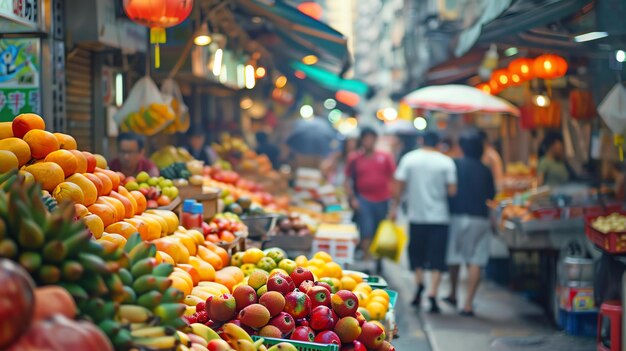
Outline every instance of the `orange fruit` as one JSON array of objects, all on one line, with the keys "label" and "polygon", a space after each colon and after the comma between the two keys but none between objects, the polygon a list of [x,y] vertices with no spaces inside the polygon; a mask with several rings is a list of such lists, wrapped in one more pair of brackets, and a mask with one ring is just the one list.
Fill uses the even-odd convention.
[{"label": "orange fruit", "polygon": [[66,179],[66,182],[70,182],[75,184],[79,186],[83,193],[84,199],[83,203],[85,206],[89,206],[95,203],[97,199],[98,195],[97,189],[95,185],[86,177],[82,174],[76,173]]},{"label": "orange fruit", "polygon": [[124,217],[129,218],[133,217],[136,210],[136,209],[133,205],[129,199],[115,191],[111,191],[111,192],[109,196],[118,200],[123,204],[125,209],[125,213]]},{"label": "orange fruit", "polygon": [[332,262],[332,256],[326,252],[320,251],[318,252],[316,252],[313,257],[315,260],[315,258],[320,259],[325,262]]},{"label": "orange fruit", "polygon": [[118,188],[120,184],[120,179],[119,175],[115,172],[110,170],[103,169],[96,167],[94,173],[103,173],[107,175],[110,179],[112,183],[112,188],[113,190],[118,189]]},{"label": "orange fruit", "polygon": [[0,150],[0,173],[5,173],[13,169],[17,169],[19,166],[19,161],[16,155],[13,153],[9,151],[5,150]]},{"label": "orange fruit", "polygon": [[383,320],[385,316],[387,311],[387,307],[383,304],[379,302],[375,301],[374,301],[367,303],[366,309],[370,314],[371,318],[375,320]]},{"label": "orange fruit", "polygon": [[76,216],[80,217],[78,218],[82,218],[90,213],[87,207],[81,204],[74,204],[75,212]]},{"label": "orange fruit", "polygon": [[95,238],[98,239],[103,235],[104,229],[104,223],[101,217],[95,214],[88,214],[82,218],[82,219],[86,226]]},{"label": "orange fruit", "polygon": [[32,157],[37,159],[41,159],[45,158],[48,154],[54,151],[59,150],[59,145],[58,141],[55,136],[51,133],[44,130],[32,129],[24,135],[23,140],[29,145],[31,152]]},{"label": "orange fruit", "polygon": [[125,238],[127,239],[133,234],[138,232],[138,229],[130,223],[122,221],[118,222],[116,222],[106,227],[105,230],[106,232],[111,233],[119,234]]},{"label": "orange fruit", "polygon": [[186,281],[189,285],[194,286],[195,286],[193,278],[190,273],[177,266],[174,267],[174,270],[170,276],[178,276]]},{"label": "orange fruit", "polygon": [[77,166],[76,173],[85,173],[87,170],[87,160],[83,153],[81,151],[75,150],[67,150],[70,151],[75,157],[77,162]]},{"label": "orange fruit", "polygon": [[369,294],[370,298],[371,299],[372,299],[376,297],[382,298],[385,302],[387,304],[389,303],[390,299],[389,295],[385,290],[381,289],[375,289]]},{"label": "orange fruit", "polygon": [[99,240],[100,241],[106,241],[111,242],[115,244],[119,247],[124,247],[126,243],[127,239],[127,238],[119,234],[115,233],[111,233],[105,232]]},{"label": "orange fruit", "polygon": [[19,162],[20,167],[24,165],[30,161],[31,157],[31,153],[30,146],[23,140],[18,138],[12,137],[0,140],[0,150],[11,151],[17,158]]},{"label": "orange fruit", "polygon": [[130,218],[128,219],[124,219],[124,223],[125,222],[129,223],[135,227],[140,234],[141,238],[145,241],[155,239],[150,236],[150,233],[148,225],[140,219],[134,218]]},{"label": "orange fruit", "polygon": [[12,137],[14,137],[12,129],[12,122],[0,122],[0,140]]},{"label": "orange fruit", "polygon": [[343,289],[352,291],[356,287],[357,283],[352,277],[347,276],[343,276],[340,280]]},{"label": "orange fruit", "polygon": [[14,136],[20,138],[24,137],[29,131],[34,129],[43,130],[45,129],[45,121],[39,115],[32,113],[25,113],[19,115],[15,117],[12,123],[12,131]]},{"label": "orange fruit", "polygon": [[238,283],[233,276],[231,276],[228,272],[218,271],[217,271],[215,275],[215,282],[223,285],[227,287],[231,293],[234,289],[234,286]]},{"label": "orange fruit", "polygon": [[53,134],[57,139],[60,148],[62,149],[69,150],[73,150],[77,149],[77,143],[75,139],[70,135],[62,133],[53,133]]},{"label": "orange fruit", "polygon": [[172,282],[172,283],[171,287],[175,288],[181,291],[182,291],[185,296],[190,295],[193,287],[189,282],[177,275],[171,275],[168,277]]},{"label": "orange fruit", "polygon": [[195,268],[199,275],[201,281],[215,281],[215,273],[216,273],[215,269],[212,265],[196,256],[190,256],[189,260],[189,264]]},{"label": "orange fruit", "polygon": [[108,196],[100,196],[96,202],[97,203],[102,203],[111,205],[114,208],[116,216],[115,215],[116,222],[121,221],[125,218],[125,208],[123,204],[118,200],[112,197]]},{"label": "orange fruit", "polygon": [[140,192],[136,190],[132,191],[130,191],[130,194],[135,198],[137,205],[136,215],[141,214],[147,209],[147,200],[145,196]]},{"label": "orange fruit", "polygon": [[[177,240],[182,244],[183,244],[191,256],[195,256],[197,253],[197,246],[198,246],[195,242],[195,240],[191,237],[181,233],[176,233],[173,235],[167,237]],[[141,216],[145,216],[148,214],[145,214]],[[154,218],[154,215],[151,217]]]},{"label": "orange fruit", "polygon": [[112,182],[108,175],[107,175],[103,173],[94,173],[94,175],[98,177],[101,181],[103,185],[103,195],[109,195],[113,188],[112,186],[113,186]]},{"label": "orange fruit", "polygon": [[325,277],[337,278],[341,278],[342,276],[342,269],[340,265],[338,263],[334,262],[326,262],[322,268],[322,275]]},{"label": "orange fruit", "polygon": [[32,174],[36,181],[42,184],[42,189],[52,192],[56,187],[58,185],[64,181],[65,179],[63,170],[58,164],[50,162],[41,162],[31,165],[27,166],[24,170]]},{"label": "orange fruit", "polygon": [[117,222],[116,217],[116,212],[113,206],[105,202],[103,203],[96,203],[88,206],[89,211],[93,214],[98,216],[102,221],[104,227],[108,226],[113,223]]},{"label": "orange fruit", "polygon": [[173,240],[169,238],[159,238],[161,239],[152,240],[152,243],[154,243],[158,250],[169,254],[176,263],[188,263],[189,259],[189,255],[186,249],[180,242]]},{"label": "orange fruit", "polygon": [[227,251],[223,248],[219,246],[215,245],[211,245],[214,247],[209,247],[209,249],[218,255],[222,259],[223,265],[224,267],[229,266],[230,260],[230,256]]},{"label": "orange fruit", "polygon": [[189,264],[178,264],[177,267],[187,272],[191,276],[193,283],[194,287],[195,286],[202,280],[198,271],[193,265]]},{"label": "orange fruit", "polygon": [[226,231],[225,231],[220,234],[220,239],[223,241],[228,243],[233,242],[236,238],[236,237],[233,233]]},{"label": "orange fruit", "polygon": [[103,169],[107,169],[108,165],[107,161],[106,160],[103,155],[97,154],[93,154],[96,160],[96,167]]},{"label": "orange fruit", "polygon": [[58,202],[69,201],[80,204],[84,204],[84,195],[81,189],[77,184],[70,182],[63,182],[56,186],[52,194],[52,195]]},{"label": "orange fruit", "polygon": [[68,177],[76,172],[78,165],[76,158],[70,151],[61,149],[50,153],[45,157],[44,162],[53,162],[59,165],[63,169],[65,177]]},{"label": "orange fruit", "polygon": [[87,168],[86,172],[90,173],[94,173],[96,166],[97,162],[93,154],[89,152],[83,151],[82,152],[83,154],[87,160]]}]

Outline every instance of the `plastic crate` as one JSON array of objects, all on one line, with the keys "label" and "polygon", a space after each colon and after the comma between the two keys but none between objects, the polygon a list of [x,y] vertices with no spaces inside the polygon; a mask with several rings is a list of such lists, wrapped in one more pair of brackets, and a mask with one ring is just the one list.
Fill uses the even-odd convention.
[{"label": "plastic crate", "polygon": [[[339,346],[334,344],[324,344],[308,342],[291,340],[274,338],[264,338],[263,344],[268,348],[274,345],[278,344],[282,342],[287,342],[295,346],[297,350],[302,351],[339,351]],[[255,341],[262,337],[256,336],[252,336],[252,339]]]},{"label": "plastic crate", "polygon": [[313,254],[320,251],[326,252],[332,256],[334,261],[341,265],[344,265],[353,263],[354,259],[355,242],[351,240],[343,240],[320,238],[315,238],[312,243],[311,252]]},{"label": "plastic crate", "polygon": [[556,220],[560,218],[561,216],[561,210],[558,208],[541,208],[532,211],[533,216],[541,220]]},{"label": "plastic crate", "polygon": [[561,328],[569,335],[575,336],[594,337],[597,335],[598,313],[597,311],[581,312],[570,312],[560,309],[559,312],[559,318],[558,323]]},{"label": "plastic crate", "polygon": [[389,309],[394,309],[398,298],[398,292],[388,289],[383,289],[388,293],[389,297]]},{"label": "plastic crate", "polygon": [[277,216],[271,215],[263,215],[259,216],[250,216],[242,217],[241,220],[248,228],[248,239],[260,241],[264,239],[268,232],[272,231],[275,226],[276,222]]},{"label": "plastic crate", "polygon": [[[626,232],[615,232],[603,233],[592,227],[591,222],[601,216],[596,215],[594,216],[587,216],[585,222],[585,233],[589,240],[602,250],[613,254],[626,253]],[[621,215],[626,213],[620,211]]]},{"label": "plastic crate", "polygon": [[366,281],[372,288],[377,289],[385,289],[389,286],[385,279],[379,276],[375,276],[371,275],[364,279],[365,283]]}]

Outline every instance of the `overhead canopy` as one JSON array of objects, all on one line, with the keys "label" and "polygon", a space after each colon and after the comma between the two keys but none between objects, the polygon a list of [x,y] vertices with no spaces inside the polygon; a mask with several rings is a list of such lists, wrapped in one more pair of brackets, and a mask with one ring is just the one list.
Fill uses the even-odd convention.
[{"label": "overhead canopy", "polygon": [[298,62],[291,62],[290,66],[294,69],[303,72],[306,76],[308,78],[328,89],[334,91],[345,90],[365,97],[369,91],[369,86],[361,81],[352,79],[345,79],[333,73],[317,67],[315,66],[311,66]]}]

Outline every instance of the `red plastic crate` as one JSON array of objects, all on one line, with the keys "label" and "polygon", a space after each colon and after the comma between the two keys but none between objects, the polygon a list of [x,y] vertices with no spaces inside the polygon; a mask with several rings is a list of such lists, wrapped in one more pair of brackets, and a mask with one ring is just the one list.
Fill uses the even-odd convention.
[{"label": "red plastic crate", "polygon": [[[626,253],[626,232],[615,232],[603,233],[593,228],[591,224],[596,218],[601,217],[598,215],[593,216],[586,216],[585,223],[585,233],[589,240],[593,242],[598,247],[604,251],[615,254]],[[623,214],[621,215],[626,215],[623,211],[613,211]]]},{"label": "red plastic crate", "polygon": [[541,208],[532,211],[533,216],[539,219],[546,220],[555,220],[561,218],[561,210],[558,208]]}]

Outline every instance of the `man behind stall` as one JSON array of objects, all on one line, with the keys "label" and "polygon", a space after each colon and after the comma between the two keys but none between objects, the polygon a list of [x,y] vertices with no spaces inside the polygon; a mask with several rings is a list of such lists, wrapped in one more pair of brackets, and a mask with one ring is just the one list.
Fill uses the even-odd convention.
[{"label": "man behind stall", "polygon": [[143,171],[147,172],[151,176],[159,176],[159,170],[150,160],[145,157],[145,143],[143,137],[133,133],[122,133],[117,136],[118,157],[112,160],[109,164],[109,168],[114,171],[118,171],[122,173],[126,176],[134,176]]}]

